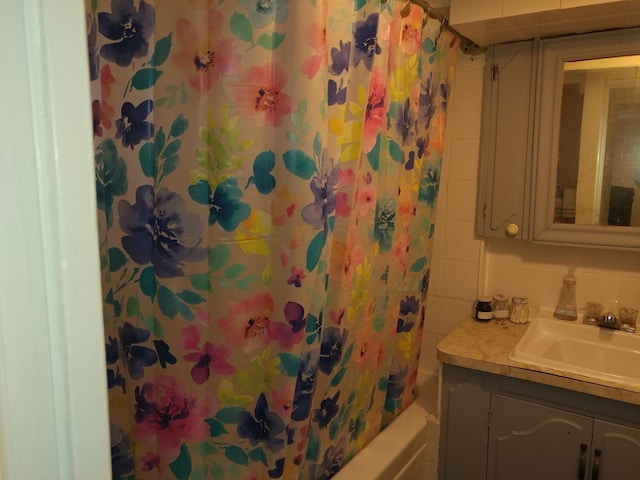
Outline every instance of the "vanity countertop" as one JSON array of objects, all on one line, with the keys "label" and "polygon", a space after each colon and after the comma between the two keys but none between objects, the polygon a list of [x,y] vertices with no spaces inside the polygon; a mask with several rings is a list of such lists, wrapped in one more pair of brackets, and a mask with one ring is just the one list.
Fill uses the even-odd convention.
[{"label": "vanity countertop", "polygon": [[529,324],[515,324],[507,320],[480,322],[467,318],[438,344],[437,351],[438,359],[444,363],[453,365],[558,387],[633,404],[640,405],[640,388],[611,381],[597,379],[569,372],[529,365],[512,360],[509,355],[527,329]]}]

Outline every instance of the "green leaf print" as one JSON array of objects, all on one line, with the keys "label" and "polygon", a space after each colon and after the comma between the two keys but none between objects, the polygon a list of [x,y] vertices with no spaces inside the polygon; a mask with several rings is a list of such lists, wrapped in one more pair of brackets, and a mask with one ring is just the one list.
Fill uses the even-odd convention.
[{"label": "green leaf print", "polygon": [[156,159],[155,146],[153,142],[146,142],[140,149],[138,155],[142,171],[145,176],[149,178],[155,178],[157,174],[157,164]]},{"label": "green leaf print", "polygon": [[187,129],[189,124],[188,120],[181,113],[173,122],[170,129],[170,135],[175,138],[181,136]]},{"label": "green leaf print", "polygon": [[322,250],[326,242],[326,238],[324,232],[320,231],[312,240],[309,245],[307,250],[307,254],[306,269],[311,272],[317,265],[321,255]]},{"label": "green leaf print", "polygon": [[127,165],[123,159],[119,156],[116,145],[113,140],[107,139],[97,146],[95,158],[96,174],[96,188],[97,208],[104,211],[106,216],[107,228],[111,228],[113,221],[113,207],[114,197],[118,195],[124,195],[127,191],[128,187],[127,172]]},{"label": "green leaf print", "polygon": [[233,445],[228,445],[225,450],[225,455],[228,459],[234,463],[245,466],[249,466],[249,458],[246,452],[242,449],[238,447]]},{"label": "green leaf print", "polygon": [[188,448],[185,444],[182,443],[179,456],[169,465],[171,470],[175,476],[177,480],[188,480],[192,470],[192,465],[191,458],[189,453]]},{"label": "green leaf print", "polygon": [[155,276],[153,267],[146,267],[141,273],[139,278],[140,286],[142,293],[147,296],[153,301],[157,291],[157,282]]},{"label": "green leaf print", "polygon": [[144,90],[153,86],[159,78],[163,73],[163,72],[154,68],[143,68],[135,73],[131,80],[131,85],[138,90]]},{"label": "green leaf print", "polygon": [[286,35],[275,32],[268,33],[263,33],[258,39],[256,43],[264,48],[268,50],[275,50],[283,41]]},{"label": "green leaf print", "polygon": [[310,179],[314,174],[318,172],[316,165],[312,158],[304,152],[300,150],[289,150],[283,154],[283,160],[288,171],[303,179]]},{"label": "green leaf print", "polygon": [[217,245],[217,246],[210,248],[208,255],[209,268],[213,271],[219,270],[221,268],[226,264],[230,256],[230,248],[226,245]]},{"label": "green leaf print", "polygon": [[162,38],[156,42],[154,52],[151,58],[147,63],[153,67],[162,65],[167,59],[170,52],[172,41],[172,32],[170,34]]},{"label": "green leaf print", "polygon": [[230,22],[230,26],[232,33],[242,40],[246,42],[252,42],[253,37],[253,33],[251,24],[248,18],[244,15],[236,12],[232,16]]},{"label": "green leaf print", "polygon": [[111,247],[108,252],[109,258],[110,271],[114,272],[120,269],[126,264],[127,260],[125,255],[120,249],[116,247]]}]

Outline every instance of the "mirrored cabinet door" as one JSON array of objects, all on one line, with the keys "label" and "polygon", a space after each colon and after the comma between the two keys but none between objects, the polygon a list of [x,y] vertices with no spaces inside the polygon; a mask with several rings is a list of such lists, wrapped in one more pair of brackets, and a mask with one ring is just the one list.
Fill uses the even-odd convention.
[{"label": "mirrored cabinet door", "polygon": [[640,250],[640,27],[612,31],[533,40],[492,46],[487,53],[483,106],[480,175],[476,231],[479,236],[519,239],[539,243],[633,250]]}]

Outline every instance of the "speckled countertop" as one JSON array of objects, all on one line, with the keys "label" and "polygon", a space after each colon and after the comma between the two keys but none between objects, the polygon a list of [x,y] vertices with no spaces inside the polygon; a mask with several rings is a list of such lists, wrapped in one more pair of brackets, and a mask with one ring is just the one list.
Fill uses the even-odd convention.
[{"label": "speckled countertop", "polygon": [[524,364],[511,359],[510,354],[527,329],[529,324],[515,324],[509,321],[498,321],[494,320],[484,323],[469,318],[465,320],[438,344],[437,351],[438,359],[444,363],[467,368],[540,383],[625,402],[640,405],[640,387],[606,380],[601,380],[570,372]]}]

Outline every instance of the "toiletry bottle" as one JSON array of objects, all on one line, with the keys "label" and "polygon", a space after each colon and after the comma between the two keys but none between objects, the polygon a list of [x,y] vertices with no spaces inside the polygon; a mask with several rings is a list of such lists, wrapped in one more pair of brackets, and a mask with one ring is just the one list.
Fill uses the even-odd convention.
[{"label": "toiletry bottle", "polygon": [[577,320],[576,289],[576,277],[570,274],[568,274],[563,277],[563,283],[560,298],[554,311],[553,316],[559,319],[568,320]]}]

